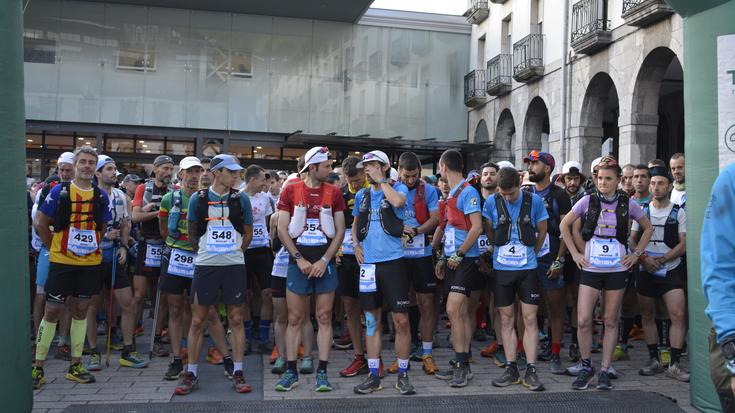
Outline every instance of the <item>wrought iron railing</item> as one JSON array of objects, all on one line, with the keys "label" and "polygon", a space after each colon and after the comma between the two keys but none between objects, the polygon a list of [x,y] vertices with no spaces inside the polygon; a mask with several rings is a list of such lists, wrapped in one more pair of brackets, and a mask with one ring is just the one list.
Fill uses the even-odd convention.
[{"label": "wrought iron railing", "polygon": [[480,98],[484,98],[486,95],[486,91],[485,70],[477,69],[479,70],[474,70],[464,76],[464,89],[465,103],[466,103],[473,99]]},{"label": "wrought iron railing", "polygon": [[486,0],[470,0],[469,3],[469,11],[474,12],[479,9],[488,9],[488,1]]},{"label": "wrought iron railing", "polygon": [[648,1],[649,0],[623,0],[623,8],[622,13],[624,14],[631,10]]},{"label": "wrought iron railing", "polygon": [[606,0],[581,0],[574,4],[572,10],[572,26],[571,41],[572,43],[592,33],[609,30],[609,25],[607,17]]},{"label": "wrought iron railing", "polygon": [[487,79],[487,91],[502,85],[508,85],[512,84],[513,64],[512,55],[508,54],[499,54],[488,61],[486,75]]},{"label": "wrought iron railing", "polygon": [[543,34],[530,34],[514,44],[513,47],[513,75],[517,74],[529,68],[543,66]]}]

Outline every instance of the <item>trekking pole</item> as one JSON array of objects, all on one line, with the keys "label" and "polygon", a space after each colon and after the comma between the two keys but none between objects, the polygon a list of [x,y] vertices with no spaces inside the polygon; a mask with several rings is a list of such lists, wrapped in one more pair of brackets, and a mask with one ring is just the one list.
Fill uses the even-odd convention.
[{"label": "trekking pole", "polygon": [[112,257],[113,255],[112,268],[112,272],[111,283],[109,288],[110,292],[109,296],[108,311],[106,349],[106,356],[105,361],[106,367],[110,368],[109,367],[111,343],[112,324],[113,314],[113,296],[115,284],[117,263],[118,259],[117,255],[118,247],[118,242],[116,239],[113,244]]},{"label": "trekking pole", "polygon": [[161,292],[160,289],[160,282],[159,282],[156,289],[157,289],[156,297],[154,305],[154,312],[153,325],[151,333],[151,338],[149,350],[149,360],[152,360],[155,337],[156,328],[159,314],[159,304]]}]

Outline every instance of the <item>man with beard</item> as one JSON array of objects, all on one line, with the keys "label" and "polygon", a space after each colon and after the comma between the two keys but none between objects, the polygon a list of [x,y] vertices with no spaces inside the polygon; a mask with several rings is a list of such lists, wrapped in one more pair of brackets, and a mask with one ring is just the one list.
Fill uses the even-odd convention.
[{"label": "man with beard", "polygon": [[96,151],[87,145],[76,149],[74,160],[75,177],[72,182],[56,185],[49,193],[38,212],[35,227],[44,244],[50,252],[49,272],[45,287],[47,294],[45,312],[37,333],[35,360],[32,370],[33,389],[39,389],[45,382],[43,366],[56,330],[57,323],[67,303],[72,317],[70,330],[71,342],[71,361],[65,379],[84,384],[94,382],[94,378],[81,363],[81,359],[86,331],[86,316],[91,296],[99,293],[100,287],[99,265],[102,261],[102,252],[99,246],[102,236],[106,231],[107,224],[112,218],[107,194],[92,184],[98,157]]},{"label": "man with beard", "polygon": [[[164,242],[160,232],[158,218],[161,200],[166,193],[170,192],[174,189],[171,183],[174,165],[171,157],[166,155],[160,155],[153,161],[153,170],[154,178],[137,187],[133,202],[132,217],[133,223],[140,223],[142,239],[138,244],[136,273],[133,278],[135,299],[138,312],[136,318],[136,322],[141,320],[147,294],[150,288],[154,285],[160,274],[161,258],[163,254]],[[159,316],[158,325],[154,326],[154,343],[153,354],[159,357],[167,357],[168,353],[161,342],[160,335],[162,320]],[[158,301],[153,306],[159,306]]]},{"label": "man with beard", "polygon": [[584,195],[584,191],[581,184],[586,180],[582,172],[582,166],[579,162],[573,161],[567,161],[562,168],[562,177],[561,177],[566,193],[570,197],[572,205]]},{"label": "man with beard", "polygon": [[[136,310],[132,290],[124,267],[127,257],[127,248],[120,247],[127,244],[130,233],[130,217],[128,211],[127,198],[121,190],[113,187],[117,181],[116,177],[117,169],[113,159],[105,155],[100,155],[97,164],[97,170],[96,174],[99,188],[107,194],[110,201],[109,207],[112,217],[107,223],[107,231],[103,237],[101,244],[103,259],[101,276],[103,287],[114,289],[114,300],[122,308],[121,323],[121,328],[123,335],[123,348],[119,363],[122,367],[142,368],[147,367],[148,363],[142,359],[136,350],[133,338]],[[97,313],[102,304],[102,294],[95,294],[91,299],[87,314],[87,338],[91,352],[87,368],[91,371],[101,370],[101,358],[97,343]],[[115,266],[114,285],[112,285],[112,260],[118,261]],[[108,313],[107,318],[108,322],[112,322],[114,315]]]},{"label": "man with beard", "polygon": [[555,166],[555,160],[551,154],[534,150],[523,161],[528,164],[529,180],[535,184],[530,191],[541,197],[548,215],[546,238],[542,247],[537,254],[537,274],[549,315],[551,352],[550,359],[550,371],[555,374],[562,374],[566,371],[561,365],[560,352],[564,329],[565,291],[565,281],[561,273],[567,251],[566,245],[561,242],[559,224],[564,217],[571,209],[571,202],[565,192],[550,182],[550,176]]},{"label": "man with beard", "polygon": [[683,153],[676,153],[670,158],[669,165],[674,180],[673,184],[673,188],[671,192],[671,201],[685,208],[686,201],[685,180],[685,157]]},{"label": "man with beard", "polygon": [[[437,319],[437,281],[434,271],[432,259],[431,243],[426,234],[432,234],[439,222],[438,209],[438,193],[421,179],[421,164],[419,158],[412,152],[403,152],[399,159],[398,171],[400,176],[400,181],[409,189],[404,210],[403,247],[406,267],[410,276],[418,305],[418,310],[414,307],[409,308],[409,315],[412,331],[416,330],[420,326],[421,350],[416,351],[421,357],[424,372],[432,376],[438,369],[433,358],[433,342]],[[416,309],[420,314],[420,319],[418,314],[411,315]]]}]

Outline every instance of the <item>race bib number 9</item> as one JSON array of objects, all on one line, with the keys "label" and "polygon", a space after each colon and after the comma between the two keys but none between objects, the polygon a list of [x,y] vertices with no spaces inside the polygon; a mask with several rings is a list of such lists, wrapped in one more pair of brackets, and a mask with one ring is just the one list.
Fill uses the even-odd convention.
[{"label": "race bib number 9", "polygon": [[501,246],[498,251],[497,261],[501,264],[513,267],[521,267],[527,264],[527,246],[517,242],[513,242],[508,244]]},{"label": "race bib number 9", "polygon": [[219,226],[213,226],[208,227],[206,242],[207,242],[207,252],[218,254],[224,254],[237,250],[235,230],[231,225]]},{"label": "race bib number 9", "polygon": [[146,255],[144,263],[145,266],[157,268],[161,266],[161,258],[163,254],[163,244],[146,244]]},{"label": "race bib number 9", "polygon": [[178,276],[189,278],[193,278],[194,272],[196,254],[192,252],[179,249],[172,249],[167,270],[168,274]]},{"label": "race bib number 9", "polygon": [[95,252],[98,248],[97,238],[95,230],[82,230],[71,226],[69,231],[69,235],[67,245],[67,250],[79,256],[85,256]]},{"label": "race bib number 9", "polygon": [[601,268],[615,268],[621,266],[620,244],[614,239],[604,239],[592,238],[591,242],[589,262],[592,267]]},{"label": "race bib number 9", "polygon": [[377,291],[376,279],[375,274],[375,264],[360,264],[359,292],[364,293],[371,293]]}]

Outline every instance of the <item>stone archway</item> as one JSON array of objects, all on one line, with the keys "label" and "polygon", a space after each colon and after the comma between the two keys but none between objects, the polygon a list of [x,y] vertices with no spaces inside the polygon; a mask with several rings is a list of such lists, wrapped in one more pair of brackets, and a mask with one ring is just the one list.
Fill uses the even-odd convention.
[{"label": "stone archway", "polygon": [[634,84],[629,124],[621,127],[621,156],[633,163],[644,163],[655,158],[668,159],[674,152],[682,152],[684,148],[684,114],[683,91],[683,72],[681,64],[675,53],[667,47],[660,47],[651,51],[642,62]]},{"label": "stone archway", "polygon": [[547,107],[544,101],[541,97],[537,96],[531,100],[525,116],[523,131],[523,143],[520,150],[521,156],[525,156],[532,150],[539,150],[549,152],[549,134],[550,130],[549,121],[549,115]]},{"label": "stone archway", "polygon": [[516,164],[515,147],[515,124],[513,116],[509,109],[504,109],[501,113],[499,117],[494,136],[494,149],[491,158],[494,162],[503,161],[501,160],[509,161],[515,165]]},{"label": "stone archway", "polygon": [[593,159],[600,156],[603,152],[618,155],[618,148],[619,130],[618,126],[619,108],[618,90],[609,74],[605,72],[598,72],[590,81],[585,92],[579,115],[579,125],[569,136],[569,155],[567,159],[581,162],[587,171]]},{"label": "stone archway", "polygon": [[488,127],[484,119],[480,119],[476,126],[473,143],[483,145],[481,149],[474,150],[467,154],[465,161],[466,170],[469,170],[477,168],[481,165],[489,160],[492,148]]}]

